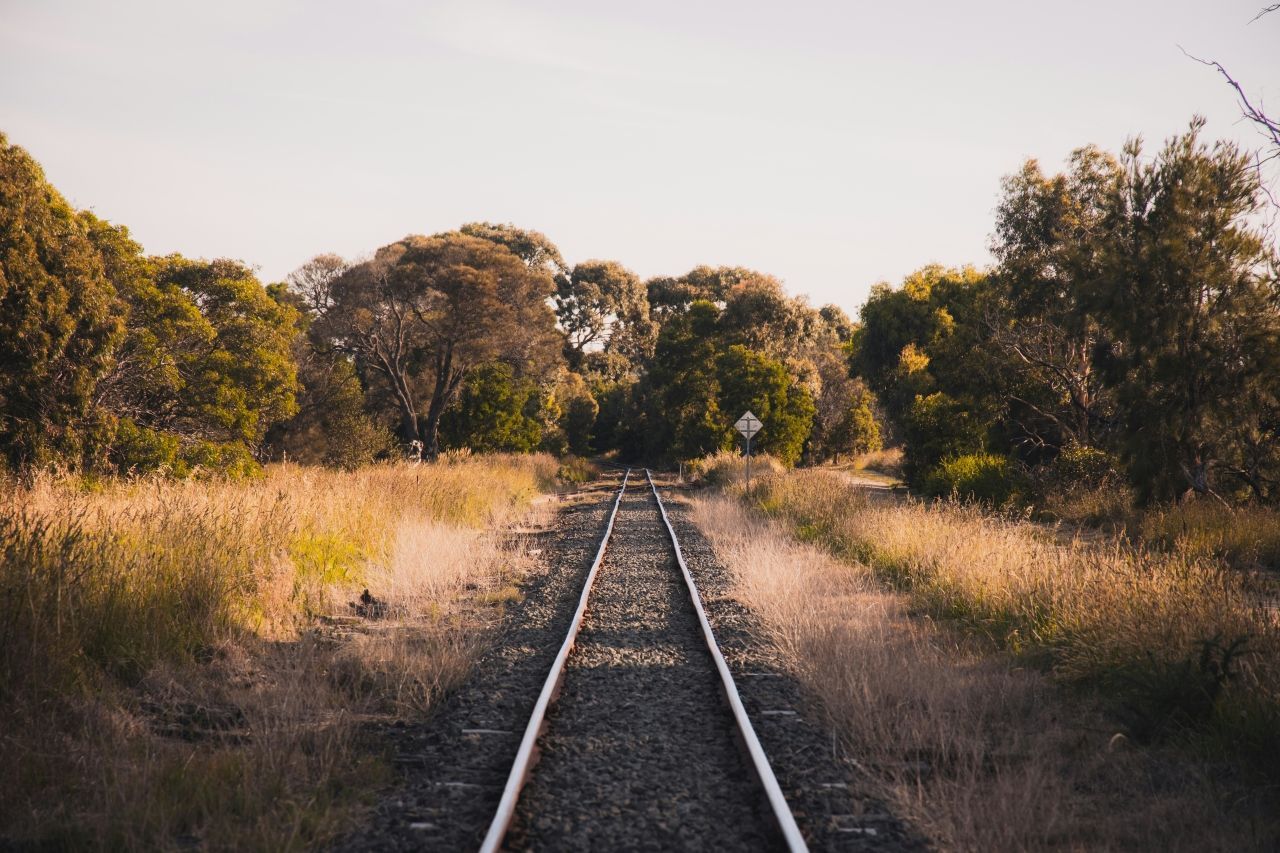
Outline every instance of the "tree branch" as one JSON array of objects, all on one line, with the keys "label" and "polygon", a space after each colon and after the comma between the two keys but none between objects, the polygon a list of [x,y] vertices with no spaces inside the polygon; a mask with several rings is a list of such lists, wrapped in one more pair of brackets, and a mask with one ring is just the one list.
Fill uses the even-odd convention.
[{"label": "tree branch", "polygon": [[[1261,107],[1255,107],[1248,97],[1243,88],[1229,73],[1222,64],[1216,61],[1202,59],[1190,53],[1179,45],[1179,49],[1189,58],[1204,65],[1216,68],[1238,95],[1244,117],[1258,125],[1276,148],[1276,151],[1266,158],[1260,160],[1259,164],[1280,157],[1280,123],[1267,116]],[[1280,3],[1262,10],[1259,16],[1280,8]]]}]

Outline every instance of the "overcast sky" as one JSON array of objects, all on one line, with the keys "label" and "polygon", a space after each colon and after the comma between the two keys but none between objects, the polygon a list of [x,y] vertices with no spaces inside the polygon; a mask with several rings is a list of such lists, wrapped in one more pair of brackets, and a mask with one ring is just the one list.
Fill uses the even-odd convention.
[{"label": "overcast sky", "polygon": [[476,220],[506,221],[545,232],[572,262],[595,257],[617,259],[645,276],[682,273],[698,263],[744,265],[774,274],[817,304],[835,302],[853,313],[876,280],[896,280],[925,262],[984,265],[1000,179],[1031,156],[1056,169],[1073,147],[1092,142],[1117,151],[1128,135],[1143,134],[1151,150],[1201,112],[1212,135],[1260,145],[1223,80],[1179,51],[1217,58],[1280,113],[1280,13],[1249,24],[1265,0],[1078,0],[1071,2],[896,3],[652,0],[641,2],[399,2],[0,0],[0,130],[32,153],[71,202],[128,227],[149,252],[238,258],[258,267],[265,281],[278,280],[317,252],[359,256],[410,233],[431,233]]}]

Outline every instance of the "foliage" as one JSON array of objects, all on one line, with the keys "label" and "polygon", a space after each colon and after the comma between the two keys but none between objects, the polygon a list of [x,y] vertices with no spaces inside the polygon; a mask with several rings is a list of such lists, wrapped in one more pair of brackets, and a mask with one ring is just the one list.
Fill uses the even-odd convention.
[{"label": "foliage", "polygon": [[[1139,141],[1130,142],[1119,159],[1090,146],[1076,150],[1064,174],[1046,176],[1033,160],[1004,181],[992,249],[999,263],[990,276],[928,267],[908,277],[900,288],[875,287],[852,337],[850,364],[882,401],[892,435],[905,443],[907,475],[915,485],[944,458],[992,450],[1036,471],[1037,480],[1053,479],[1052,465],[1078,448],[1114,455],[1139,501],[1147,504],[1193,494],[1268,502],[1280,497],[1280,263],[1255,219],[1265,197],[1246,154],[1229,144],[1206,145],[1199,137],[1203,122],[1196,118],[1188,132],[1170,140],[1155,158],[1144,158]],[[1037,490],[1038,499],[1116,506],[1126,487],[1111,483],[1088,488]]]},{"label": "foliage", "polygon": [[1139,141],[1130,142],[1124,154],[1125,179],[1110,221],[1107,274],[1089,295],[1104,324],[1108,339],[1100,361],[1115,386],[1124,429],[1120,449],[1142,502],[1175,497],[1184,492],[1215,493],[1219,467],[1239,478],[1260,498],[1269,499],[1278,482],[1273,480],[1280,412],[1280,262],[1251,218],[1264,202],[1258,175],[1247,154],[1227,142],[1209,146],[1198,138],[1204,121],[1196,118],[1188,132],[1170,140],[1154,159],[1144,159]]},{"label": "foliage", "polygon": [[814,406],[807,388],[791,381],[782,363],[735,343],[717,358],[717,376],[719,387],[717,402],[718,410],[725,413],[740,413],[750,410],[766,425],[752,440],[753,448],[775,457],[787,465],[794,465],[799,459],[812,425]]},{"label": "foliage", "polygon": [[498,242],[457,232],[430,237],[412,236],[378,250],[373,259],[347,270],[333,286],[335,304],[319,322],[320,332],[357,360],[359,370],[383,384],[399,421],[399,436],[406,446],[419,440],[430,457],[439,453],[439,422],[446,409],[456,400],[470,371],[499,360],[536,368],[547,363],[554,333],[554,316],[545,301],[554,289],[550,273],[532,266]]},{"label": "foliage", "polygon": [[542,425],[538,418],[539,398],[537,386],[531,380],[517,375],[513,368],[503,363],[493,363],[473,369],[468,375],[457,400],[442,418],[441,429],[446,447],[465,448],[480,452],[506,451],[529,452],[537,448],[542,439]]},{"label": "foliage", "polygon": [[1019,479],[1007,458],[988,453],[976,453],[945,459],[928,473],[922,491],[927,495],[977,501],[998,507],[1008,504],[1019,491]]},{"label": "foliage", "polygon": [[570,275],[559,277],[555,298],[557,317],[565,335],[565,354],[571,366],[579,366],[588,351],[596,347],[619,355],[634,364],[651,357],[656,331],[651,321],[646,289],[636,274],[615,261],[590,260],[575,265]]},{"label": "foliage", "polygon": [[983,448],[985,428],[961,402],[940,391],[924,396],[917,396],[903,424],[902,433],[905,439],[904,472],[911,483],[920,483],[925,475],[944,459],[980,452]]},{"label": "foliage", "polygon": [[809,439],[809,450],[815,462],[838,461],[841,455],[853,456],[881,450],[882,444],[881,432],[876,412],[877,404],[875,396],[860,378],[850,377],[843,359],[834,358],[824,359],[820,366],[821,391],[815,402],[815,414],[812,432]]},{"label": "foliage", "polygon": [[0,451],[11,466],[21,468],[67,460],[75,464],[85,451],[85,435],[98,380],[107,372],[123,332],[122,312],[99,256],[72,208],[46,180],[40,168],[26,152],[0,135]]},{"label": "foliage", "polygon": [[1099,321],[1086,307],[1088,289],[1106,275],[1107,254],[1098,244],[1098,235],[1104,233],[1115,194],[1123,179],[1119,162],[1093,146],[1072,152],[1069,173],[1045,178],[1034,159],[1003,182],[1004,197],[998,209],[993,250],[1000,263],[998,296],[988,304],[984,318],[992,343],[1007,356],[1008,370],[1019,379],[1010,390],[1019,432],[1039,446],[1090,445],[1102,438],[1114,415],[1114,393],[1093,363],[1101,332]]},{"label": "foliage", "polygon": [[587,383],[580,374],[563,370],[552,390],[558,414],[554,425],[564,436],[568,450],[580,456],[590,453],[592,434],[600,408]]}]

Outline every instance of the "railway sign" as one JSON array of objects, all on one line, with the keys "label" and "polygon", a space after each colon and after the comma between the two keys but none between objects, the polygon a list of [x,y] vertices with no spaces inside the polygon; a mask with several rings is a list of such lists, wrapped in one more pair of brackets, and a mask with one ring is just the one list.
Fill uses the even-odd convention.
[{"label": "railway sign", "polygon": [[737,430],[746,438],[749,440],[761,429],[762,425],[761,421],[748,409],[738,420],[734,425]]},{"label": "railway sign", "polygon": [[751,487],[751,441],[753,436],[759,432],[762,427],[762,422],[748,409],[734,424],[735,428],[743,435],[746,441],[746,475],[748,492]]}]

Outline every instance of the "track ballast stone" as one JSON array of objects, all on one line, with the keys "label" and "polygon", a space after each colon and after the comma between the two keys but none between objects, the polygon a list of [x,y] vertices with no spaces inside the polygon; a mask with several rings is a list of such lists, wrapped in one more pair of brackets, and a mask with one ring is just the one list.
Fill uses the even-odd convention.
[{"label": "track ballast stone", "polygon": [[551,708],[540,744],[541,754],[522,793],[506,844],[513,850],[777,850],[781,842],[769,818],[760,785],[736,741],[736,730],[658,508],[643,478],[634,476],[621,502],[613,536],[596,581],[581,632],[567,664],[559,699]]}]

